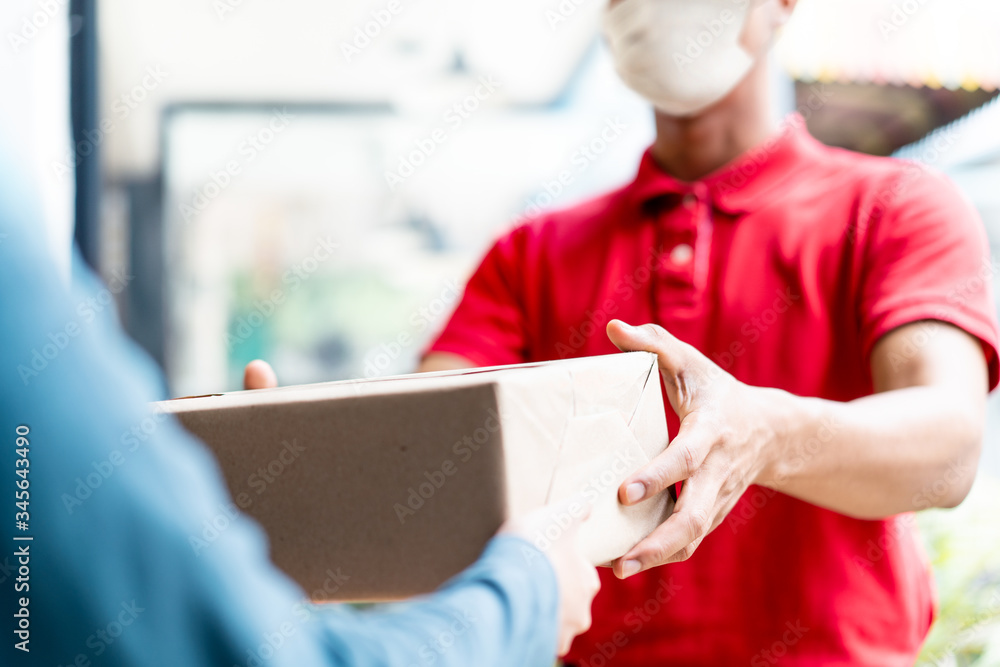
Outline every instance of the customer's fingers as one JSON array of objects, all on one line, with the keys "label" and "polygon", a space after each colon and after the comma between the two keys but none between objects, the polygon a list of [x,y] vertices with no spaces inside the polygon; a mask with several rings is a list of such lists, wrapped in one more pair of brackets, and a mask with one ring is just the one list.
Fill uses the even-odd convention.
[{"label": "customer's fingers", "polygon": [[243,385],[245,390],[263,389],[277,387],[277,377],[272,367],[266,362],[262,360],[253,360],[245,368]]}]

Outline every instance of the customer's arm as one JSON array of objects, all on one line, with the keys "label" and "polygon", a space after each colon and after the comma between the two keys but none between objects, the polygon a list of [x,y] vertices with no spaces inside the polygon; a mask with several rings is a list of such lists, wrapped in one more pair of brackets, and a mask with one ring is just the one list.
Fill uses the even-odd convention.
[{"label": "customer's arm", "polygon": [[358,613],[339,605],[303,606],[300,616],[315,614],[325,626],[325,643],[338,665],[379,665],[407,667],[411,665],[535,665],[550,667],[556,654],[556,614],[559,600],[551,568],[545,556],[519,537],[501,536],[492,541],[480,561],[435,594],[416,602],[397,605],[382,611]]},{"label": "customer's arm", "polygon": [[[119,330],[111,310],[112,293],[85,272],[78,272],[71,290],[61,283],[47,255],[35,213],[22,205],[30,191],[5,169],[0,172],[0,363],[0,470],[2,503],[0,573],[4,664],[99,665],[403,665],[550,665],[556,651],[559,592],[549,561],[525,541],[509,536],[493,540],[482,560],[439,593],[401,610],[369,616],[331,607],[322,609],[303,603],[302,592],[270,564],[262,531],[248,519],[235,514],[213,459],[172,420],[149,415],[148,402],[162,396],[156,369]],[[13,647],[14,615],[27,599],[27,654]],[[26,476],[28,493],[23,525],[15,524],[14,484]]]}]

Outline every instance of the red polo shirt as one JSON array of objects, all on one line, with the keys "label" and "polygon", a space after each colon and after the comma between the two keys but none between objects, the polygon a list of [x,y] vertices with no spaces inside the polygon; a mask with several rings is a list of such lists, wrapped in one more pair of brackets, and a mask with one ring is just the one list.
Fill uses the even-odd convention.
[{"label": "red polo shirt", "polygon": [[[824,147],[808,135],[800,116],[792,116],[776,138],[697,183],[679,182],[661,171],[647,152],[632,183],[608,195],[520,226],[496,243],[470,281],[454,316],[430,350],[458,354],[482,366],[616,353],[604,330],[612,317],[634,324],[656,322],[703,352],[743,382],[844,402],[872,394],[869,355],[878,338],[902,324],[931,319],[953,323],[981,340],[989,365],[991,388],[998,384],[997,325],[989,280],[993,272],[984,231],[975,209],[945,177],[916,165]],[[591,631],[577,641],[568,660],[580,667],[675,665],[843,665],[881,667],[912,665],[933,618],[932,580],[909,514],[884,521],[859,521],[759,487],[751,487],[727,519],[708,537],[689,561],[657,568],[622,582],[604,569]],[[676,433],[676,418],[668,406],[671,433]]]}]

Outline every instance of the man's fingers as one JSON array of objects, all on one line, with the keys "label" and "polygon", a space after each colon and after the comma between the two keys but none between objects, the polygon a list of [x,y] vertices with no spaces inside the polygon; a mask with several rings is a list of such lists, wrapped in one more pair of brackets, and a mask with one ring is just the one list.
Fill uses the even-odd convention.
[{"label": "man's fingers", "polygon": [[244,389],[248,390],[263,389],[277,387],[278,384],[276,375],[272,367],[266,362],[262,360],[254,360],[245,366],[244,381]]},{"label": "man's fingers", "polygon": [[634,505],[662,493],[677,483],[689,479],[701,467],[710,449],[710,442],[705,441],[705,436],[695,425],[695,418],[690,416],[681,423],[679,433],[662,453],[640,470],[627,478],[619,489],[619,501],[625,505]]},{"label": "man's fingers", "polygon": [[619,320],[612,320],[607,327],[607,333],[611,341],[623,352],[643,351],[655,353],[659,358],[661,369],[673,371],[677,362],[683,362],[687,351],[683,348],[684,344],[658,325],[648,324],[636,327]]},{"label": "man's fingers", "polygon": [[613,320],[608,324],[607,331],[610,340],[622,351],[643,351],[655,353],[658,358],[658,364],[671,405],[682,419],[692,407],[697,391],[712,379],[712,369],[721,370],[691,346],[681,341],[658,325],[650,324],[634,327],[619,320]]},{"label": "man's fingers", "polygon": [[710,484],[689,482],[685,485],[673,515],[645,539],[614,564],[614,573],[620,578],[624,579],[645,570],[668,563],[688,560],[714,525],[714,500],[719,489]]}]

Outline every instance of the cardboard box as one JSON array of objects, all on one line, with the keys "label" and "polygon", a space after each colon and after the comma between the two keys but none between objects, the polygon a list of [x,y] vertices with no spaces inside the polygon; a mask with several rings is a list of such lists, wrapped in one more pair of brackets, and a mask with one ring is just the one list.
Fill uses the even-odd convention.
[{"label": "cardboard box", "polygon": [[174,414],[214,451],[236,504],[262,524],[270,537],[273,560],[317,600],[370,601],[397,599],[429,592],[472,563],[506,518],[521,515],[547,503],[582,494],[595,505],[580,541],[595,566],[620,557],[670,515],[674,504],[668,495],[629,509],[617,502],[617,489],[627,476],[664,450],[668,438],[656,358],[645,352],[546,363],[283,388],[182,399],[158,404],[157,409]]}]

